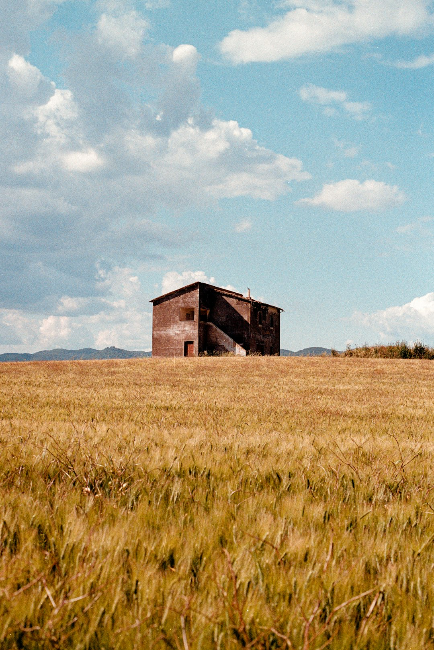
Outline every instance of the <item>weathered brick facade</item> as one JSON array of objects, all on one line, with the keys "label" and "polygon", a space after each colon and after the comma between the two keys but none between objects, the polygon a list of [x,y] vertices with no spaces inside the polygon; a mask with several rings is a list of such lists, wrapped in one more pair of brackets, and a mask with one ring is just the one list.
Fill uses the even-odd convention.
[{"label": "weathered brick facade", "polygon": [[195,356],[206,353],[211,354],[230,352],[240,355],[252,354],[279,355],[280,349],[280,316],[281,308],[257,301],[248,296],[200,282],[199,281],[153,299],[153,321],[152,352],[153,356],[169,357],[174,356]]}]

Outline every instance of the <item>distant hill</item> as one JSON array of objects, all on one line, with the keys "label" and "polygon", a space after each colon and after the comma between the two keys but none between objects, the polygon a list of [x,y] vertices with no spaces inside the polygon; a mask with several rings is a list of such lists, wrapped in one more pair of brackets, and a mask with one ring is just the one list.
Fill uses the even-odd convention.
[{"label": "distant hill", "polygon": [[85,360],[118,359],[144,358],[152,356],[150,351],[129,351],[111,346],[101,350],[91,348],[87,348],[76,350],[59,349],[40,351],[32,354],[28,353],[8,353],[0,354],[0,362],[31,361],[44,361]]},{"label": "distant hill", "polygon": [[[137,358],[145,358],[153,356],[150,351],[129,351],[111,346],[101,350],[90,348],[85,348],[77,350],[60,349],[46,350],[33,353],[6,353],[0,354],[0,362],[51,361],[80,360],[126,359]],[[285,349],[280,349],[280,356],[312,356],[331,355],[331,349],[320,347],[310,347],[295,352]]]},{"label": "distant hill", "polygon": [[332,352],[331,349],[320,347],[309,347],[303,349],[296,352],[284,349],[280,349],[280,356],[323,356],[321,355],[331,356]]}]

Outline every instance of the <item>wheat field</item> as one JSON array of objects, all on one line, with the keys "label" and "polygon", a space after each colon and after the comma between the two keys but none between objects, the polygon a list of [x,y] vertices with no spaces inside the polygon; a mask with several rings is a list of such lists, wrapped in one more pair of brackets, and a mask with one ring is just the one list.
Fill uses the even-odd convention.
[{"label": "wheat field", "polygon": [[62,650],[203,649],[402,650],[434,648],[434,365],[432,361],[343,358],[224,358],[20,363],[0,364],[0,649]]}]

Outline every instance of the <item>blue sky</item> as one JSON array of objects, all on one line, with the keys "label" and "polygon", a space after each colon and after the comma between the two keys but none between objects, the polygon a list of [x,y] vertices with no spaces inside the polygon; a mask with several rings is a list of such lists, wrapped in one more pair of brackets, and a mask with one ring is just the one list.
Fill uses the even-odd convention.
[{"label": "blue sky", "polygon": [[294,350],[313,345],[344,349],[347,344],[421,340],[434,346],[433,209],[434,136],[433,129],[434,3],[421,0],[208,0],[16,0],[0,0],[0,352],[116,345],[128,349],[151,349],[151,297],[196,280],[228,286],[283,308],[281,346]]}]

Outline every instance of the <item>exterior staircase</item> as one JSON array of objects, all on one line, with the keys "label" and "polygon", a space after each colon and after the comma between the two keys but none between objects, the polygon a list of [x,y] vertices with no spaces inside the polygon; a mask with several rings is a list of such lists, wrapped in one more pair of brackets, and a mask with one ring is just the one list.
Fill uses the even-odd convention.
[{"label": "exterior staircase", "polygon": [[207,324],[207,342],[217,350],[215,351],[232,353],[238,356],[246,356],[247,354],[246,349],[235,341],[227,334],[212,322],[208,321]]}]

